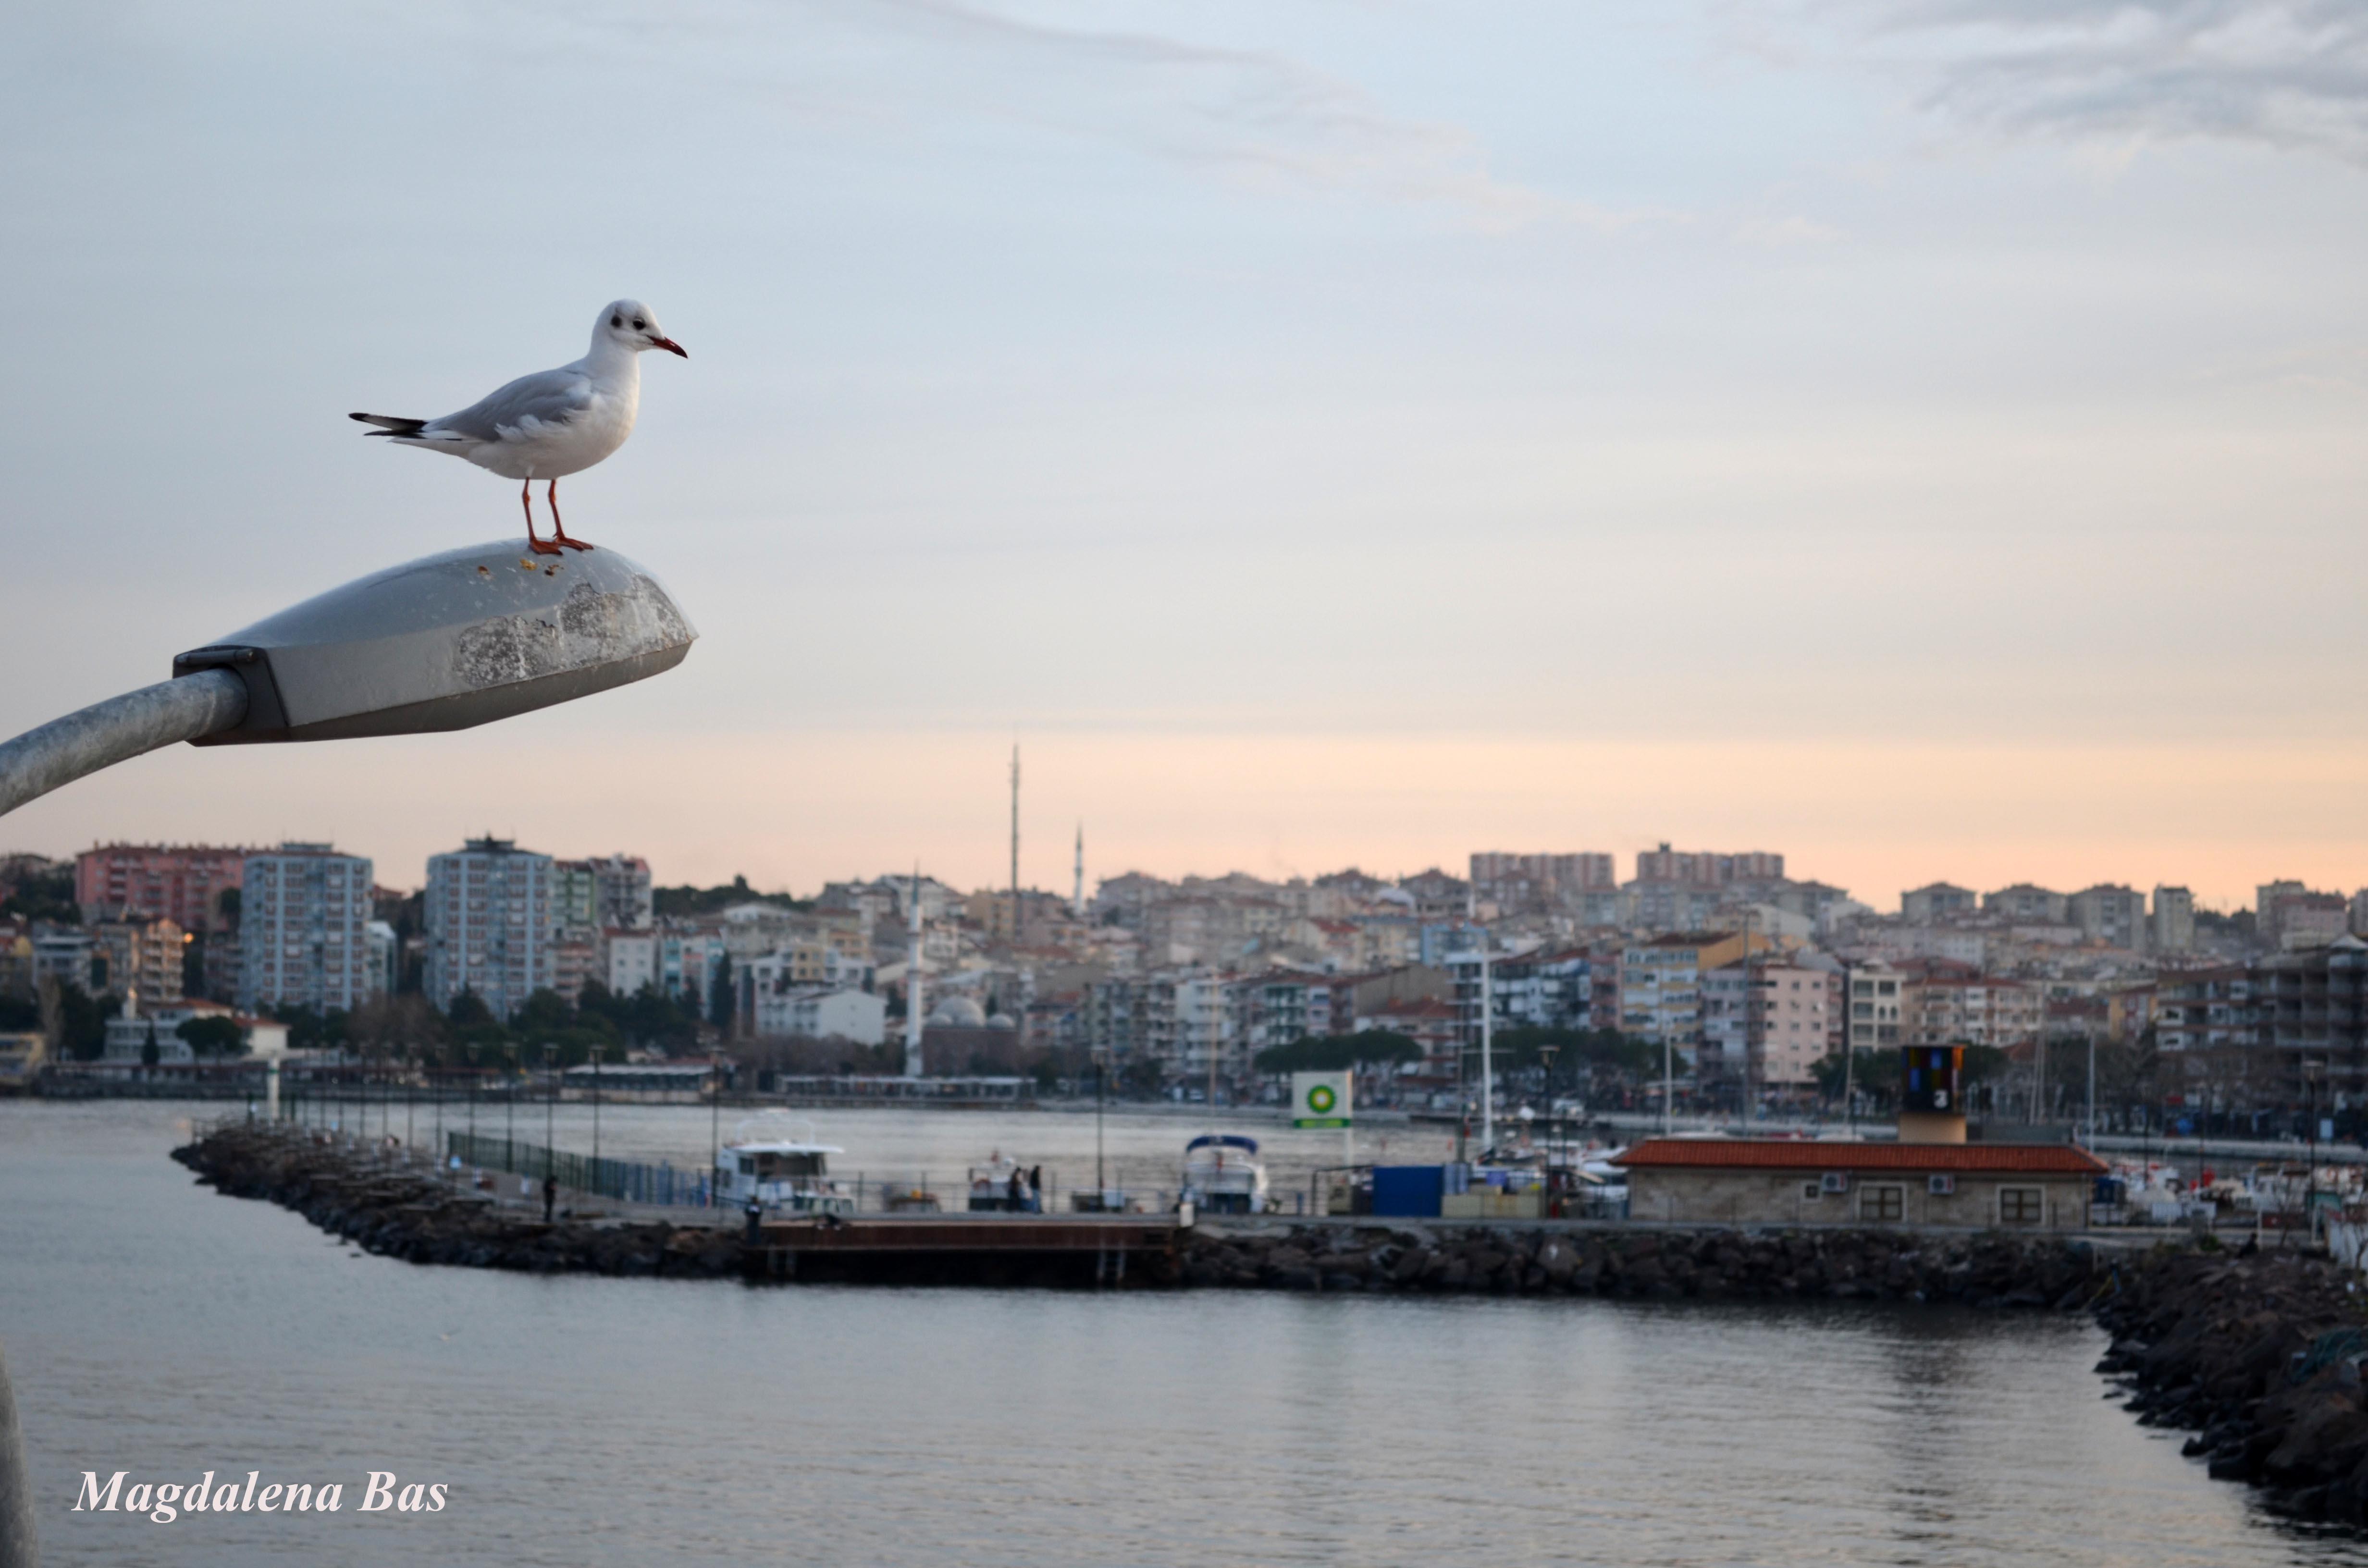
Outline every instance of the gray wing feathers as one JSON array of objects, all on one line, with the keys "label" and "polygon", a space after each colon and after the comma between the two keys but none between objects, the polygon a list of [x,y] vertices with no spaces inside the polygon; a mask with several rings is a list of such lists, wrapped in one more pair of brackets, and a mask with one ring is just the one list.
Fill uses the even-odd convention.
[{"label": "gray wing feathers", "polygon": [[574,369],[561,369],[534,373],[513,381],[470,407],[428,422],[417,434],[425,437],[458,437],[476,441],[496,441],[505,428],[514,430],[530,420],[544,425],[563,425],[583,412],[590,401],[590,378]]}]

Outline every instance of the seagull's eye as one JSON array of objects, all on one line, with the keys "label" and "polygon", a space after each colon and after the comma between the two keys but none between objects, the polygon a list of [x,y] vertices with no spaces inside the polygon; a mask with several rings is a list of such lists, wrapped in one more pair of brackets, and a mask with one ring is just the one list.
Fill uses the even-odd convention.
[{"label": "seagull's eye", "polygon": [[612,328],[620,327],[622,324],[621,318],[616,315],[612,315],[610,319],[610,324]]},{"label": "seagull's eye", "polygon": [[633,323],[633,326],[635,330],[642,330],[645,329],[645,324],[642,319],[636,318]]}]

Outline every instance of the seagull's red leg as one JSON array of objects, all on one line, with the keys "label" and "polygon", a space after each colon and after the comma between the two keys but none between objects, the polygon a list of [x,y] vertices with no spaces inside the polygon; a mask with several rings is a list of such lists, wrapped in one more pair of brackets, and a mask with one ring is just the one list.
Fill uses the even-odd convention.
[{"label": "seagull's red leg", "polygon": [[521,499],[526,517],[529,547],[531,553],[557,555],[563,552],[558,545],[542,541],[536,536],[532,520],[530,500],[530,479],[522,483]]},{"label": "seagull's red leg", "polygon": [[549,482],[547,499],[552,515],[554,526],[554,542],[558,545],[579,551],[589,551],[597,548],[591,544],[573,539],[565,535],[556,506],[556,478]]}]

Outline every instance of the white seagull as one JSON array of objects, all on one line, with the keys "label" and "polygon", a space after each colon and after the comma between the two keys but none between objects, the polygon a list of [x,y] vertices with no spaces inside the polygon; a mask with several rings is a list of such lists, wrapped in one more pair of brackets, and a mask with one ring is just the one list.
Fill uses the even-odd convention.
[{"label": "white seagull", "polygon": [[[399,444],[450,453],[507,478],[519,479],[530,552],[555,555],[564,548],[588,551],[594,546],[565,536],[556,506],[556,479],[596,465],[623,445],[636,422],[640,391],[638,355],[650,348],[663,349],[687,358],[687,351],[662,332],[652,312],[635,300],[618,300],[604,308],[593,330],[589,353],[569,365],[520,377],[460,412],[429,420],[354,412],[350,418],[381,427],[368,433]],[[555,537],[548,543],[536,537],[531,517],[530,483],[546,479]]]}]

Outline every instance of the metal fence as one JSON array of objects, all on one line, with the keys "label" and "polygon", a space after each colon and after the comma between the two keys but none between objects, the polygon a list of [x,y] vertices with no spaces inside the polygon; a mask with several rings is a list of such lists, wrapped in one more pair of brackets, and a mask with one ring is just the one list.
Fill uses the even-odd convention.
[{"label": "metal fence", "polygon": [[452,1131],[446,1133],[446,1155],[469,1165],[535,1177],[550,1176],[562,1187],[624,1202],[652,1205],[710,1207],[712,1193],[708,1173],[571,1153],[509,1139]]}]

